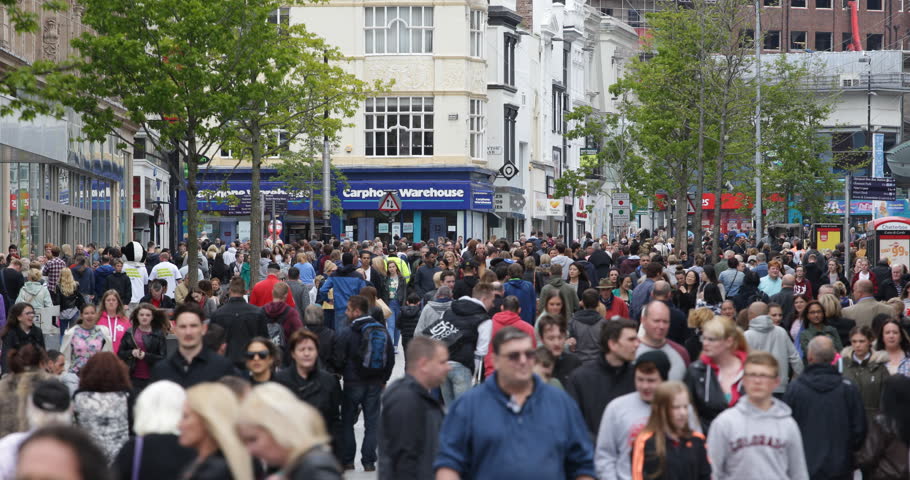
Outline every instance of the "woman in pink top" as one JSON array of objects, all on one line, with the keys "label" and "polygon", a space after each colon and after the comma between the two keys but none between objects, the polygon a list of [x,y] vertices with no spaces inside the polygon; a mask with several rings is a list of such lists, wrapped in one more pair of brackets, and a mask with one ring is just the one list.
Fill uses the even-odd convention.
[{"label": "woman in pink top", "polygon": [[129,319],[127,318],[123,302],[120,298],[119,293],[115,290],[108,290],[103,295],[99,306],[102,310],[99,319],[98,324],[102,326],[107,327],[110,332],[113,343],[113,352],[117,353],[124,335],[131,326]]}]

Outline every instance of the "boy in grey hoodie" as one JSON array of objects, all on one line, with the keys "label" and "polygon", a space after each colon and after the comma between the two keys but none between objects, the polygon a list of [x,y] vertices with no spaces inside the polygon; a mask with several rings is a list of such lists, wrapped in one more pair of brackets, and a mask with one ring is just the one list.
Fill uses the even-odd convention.
[{"label": "boy in grey hoodie", "polygon": [[745,362],[743,382],[746,394],[734,407],[724,411],[712,422],[707,438],[708,455],[711,461],[714,480],[773,479],[809,480],[801,435],[798,425],[791,416],[791,409],[783,402],[773,397],[772,393],[779,384],[778,363],[774,356],[768,352],[758,351],[749,355]]},{"label": "boy in grey hoodie", "polygon": [[[780,383],[773,392],[781,395],[786,391],[786,387],[789,380],[789,369],[793,369],[794,377],[801,374],[804,368],[802,360],[796,350],[795,345],[787,332],[781,327],[774,324],[769,314],[770,307],[762,302],[755,302],[748,309],[749,319],[749,328],[744,334],[749,347],[753,350],[765,351],[771,353],[778,362]],[[775,309],[780,309],[780,305],[774,305]]]}]

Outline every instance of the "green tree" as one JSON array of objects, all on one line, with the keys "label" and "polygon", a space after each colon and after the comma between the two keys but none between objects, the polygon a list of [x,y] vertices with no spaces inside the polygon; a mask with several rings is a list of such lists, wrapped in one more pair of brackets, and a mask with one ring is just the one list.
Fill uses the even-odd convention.
[{"label": "green tree", "polygon": [[[283,154],[277,166],[277,179],[284,184],[287,190],[300,196],[308,202],[310,233],[315,232],[315,204],[317,200],[322,206],[326,205],[326,199],[322,187],[323,171],[322,160],[320,156],[321,145],[314,142],[305,142],[303,148],[298,151]],[[346,176],[338,169],[331,167],[331,183],[335,185],[341,185],[346,189],[348,185]],[[340,216],[343,212],[340,198],[330,194],[331,204],[331,214]]]}]

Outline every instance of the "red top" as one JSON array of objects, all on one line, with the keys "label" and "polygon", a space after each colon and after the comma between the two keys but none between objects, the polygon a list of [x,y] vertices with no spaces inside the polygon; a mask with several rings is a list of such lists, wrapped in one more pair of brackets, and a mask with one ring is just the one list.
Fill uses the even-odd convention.
[{"label": "red top", "polygon": [[[260,281],[253,288],[249,300],[250,304],[262,307],[273,301],[272,294],[273,288],[279,281],[276,275],[270,274],[265,279]],[[296,306],[291,293],[290,288],[287,295],[286,302],[291,307]]]},{"label": "red top", "polygon": [[[531,338],[535,348],[537,347],[535,334],[533,326],[522,320],[518,313],[507,311],[501,311],[492,317],[492,322],[491,340],[501,328],[508,326],[514,327],[528,334]],[[487,377],[494,372],[493,359],[492,339],[491,344],[484,359],[484,376]]]}]

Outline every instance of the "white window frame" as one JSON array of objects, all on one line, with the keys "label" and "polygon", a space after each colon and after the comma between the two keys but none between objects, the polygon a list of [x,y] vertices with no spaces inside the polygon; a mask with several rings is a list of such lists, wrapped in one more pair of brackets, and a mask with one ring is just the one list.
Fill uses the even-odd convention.
[{"label": "white window frame", "polygon": [[469,151],[471,159],[484,159],[485,124],[485,102],[480,99],[469,99]]},{"label": "white window frame", "polygon": [[470,56],[473,57],[482,58],[484,49],[483,47],[484,37],[485,21],[484,12],[481,10],[469,10],[469,17],[470,39]]},{"label": "white window frame", "polygon": [[278,129],[273,131],[273,134],[275,137],[277,151],[272,155],[269,155],[268,158],[280,158],[281,152],[289,150],[291,144],[289,143],[283,147],[280,147],[282,141],[288,141],[288,132],[283,129]]},{"label": "white window frame", "polygon": [[290,11],[289,7],[282,7],[277,9],[269,14],[268,22],[277,25],[289,26],[290,21],[289,17]]},{"label": "white window frame", "polygon": [[[379,6],[377,7],[365,7],[364,16],[365,55],[424,55],[433,53],[434,11],[433,6]],[[419,48],[413,48],[415,42],[420,42]],[[402,48],[403,39],[407,44],[406,48]],[[394,48],[389,44],[394,42]]]},{"label": "white window frame", "polygon": [[230,159],[234,158],[232,150],[221,147],[219,152],[220,154],[219,156],[222,158]]},{"label": "white window frame", "polygon": [[[435,124],[434,113],[435,101],[434,97],[403,97],[368,97],[365,102],[365,157],[428,157],[434,154],[435,141],[434,132]],[[402,134],[406,134],[408,139],[407,143],[402,142]],[[393,133],[396,141],[391,143]]]}]

